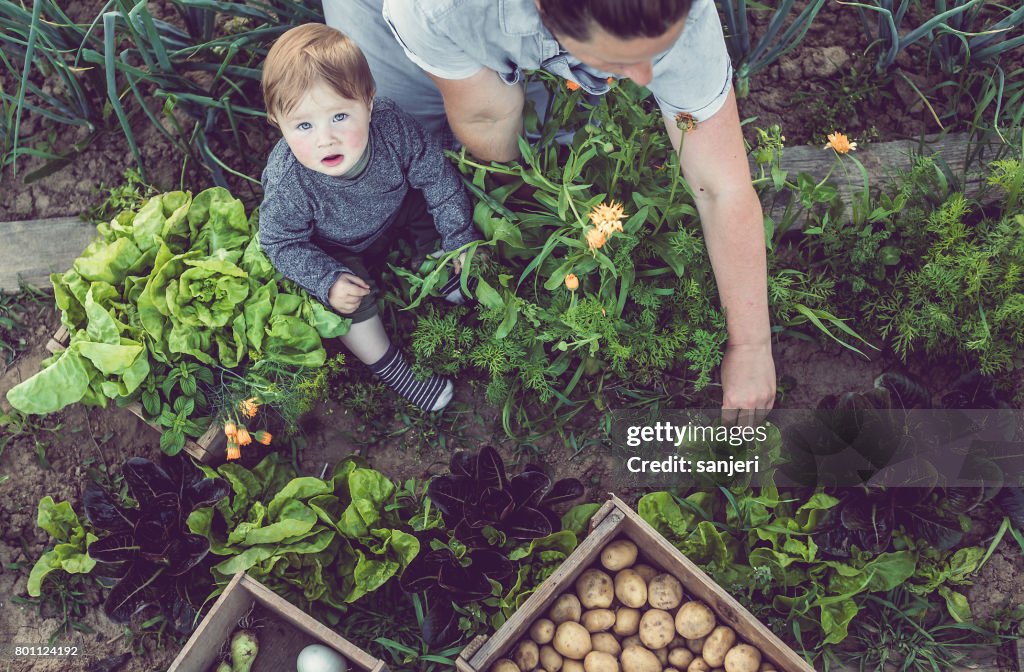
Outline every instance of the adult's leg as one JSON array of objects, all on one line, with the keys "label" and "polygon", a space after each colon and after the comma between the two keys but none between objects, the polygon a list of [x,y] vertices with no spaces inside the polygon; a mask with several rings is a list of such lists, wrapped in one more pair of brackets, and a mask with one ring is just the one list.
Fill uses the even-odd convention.
[{"label": "adult's leg", "polygon": [[382,16],[383,0],[322,0],[326,24],[338,29],[354,40],[366,57],[375,81],[377,94],[392,99],[426,128],[443,140],[450,137],[442,97],[432,80],[414,63],[407,58],[402,47],[397,41]]}]

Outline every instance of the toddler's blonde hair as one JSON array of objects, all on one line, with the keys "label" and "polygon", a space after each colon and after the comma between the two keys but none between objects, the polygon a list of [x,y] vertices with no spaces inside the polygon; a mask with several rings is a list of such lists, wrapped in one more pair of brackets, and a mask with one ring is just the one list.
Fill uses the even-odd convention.
[{"label": "toddler's blonde hair", "polygon": [[270,49],[264,64],[261,83],[269,123],[279,127],[278,119],[290,113],[299,103],[310,87],[321,81],[343,97],[362,101],[370,105],[374,97],[375,84],[367,62],[362,52],[351,39],[339,31],[326,25],[313,23],[292,28],[279,37]]}]

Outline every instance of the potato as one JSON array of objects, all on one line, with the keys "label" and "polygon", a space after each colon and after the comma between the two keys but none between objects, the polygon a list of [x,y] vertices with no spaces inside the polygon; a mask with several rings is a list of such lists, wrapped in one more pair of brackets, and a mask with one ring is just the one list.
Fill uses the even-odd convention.
[{"label": "potato", "polygon": [[687,668],[687,672],[710,672],[711,667],[702,657],[698,656],[693,660]]},{"label": "potato", "polygon": [[620,667],[616,657],[604,652],[596,651],[591,651],[584,660],[584,666],[585,672],[620,672]]},{"label": "potato", "polygon": [[591,637],[593,650],[608,653],[616,657],[621,653],[622,647],[613,634],[606,632],[593,633]]},{"label": "potato", "polygon": [[680,671],[676,668],[673,667],[663,668],[663,672],[678,672]]},{"label": "potato", "polygon": [[635,634],[630,636],[623,639],[621,645],[623,650],[632,646],[637,646],[644,647],[638,635]]},{"label": "potato", "polygon": [[648,603],[653,609],[673,610],[679,607],[683,598],[683,587],[677,578],[669,574],[659,574],[648,582]]},{"label": "potato", "polygon": [[635,571],[631,569],[624,569],[616,574],[614,582],[614,595],[625,606],[638,609],[645,605],[647,601],[647,585],[643,578]]},{"label": "potato", "polygon": [[495,662],[490,669],[490,672],[522,672],[512,660],[505,658],[506,659],[501,659]]},{"label": "potato", "polygon": [[539,649],[536,643],[529,639],[520,641],[513,652],[512,659],[521,670],[532,671],[539,665]]},{"label": "potato", "polygon": [[564,663],[561,672],[586,672],[583,663],[579,661],[568,659],[564,661]]},{"label": "potato", "polygon": [[716,625],[715,615],[707,605],[698,601],[691,601],[682,605],[676,614],[675,625],[677,632],[686,639],[697,639],[708,636],[714,629]]},{"label": "potato", "polygon": [[622,672],[662,672],[662,666],[655,655],[650,651],[640,646],[631,646],[624,649],[620,657],[622,668]]},{"label": "potato", "polygon": [[664,666],[668,664],[668,648],[661,648],[652,650],[652,651],[658,659],[660,664]]},{"label": "potato", "polygon": [[603,549],[600,556],[602,565],[607,569],[614,572],[630,567],[636,562],[638,554],[637,546],[631,541],[627,539],[620,539],[609,544]]},{"label": "potato", "polygon": [[715,628],[707,638],[704,644],[701,655],[711,667],[718,667],[722,665],[726,654],[730,648],[732,648],[736,641],[736,633],[732,628],[722,625]]},{"label": "potato", "polygon": [[592,649],[590,634],[581,624],[571,621],[567,621],[562,623],[557,627],[553,641],[553,645],[556,651],[564,657],[576,660],[583,660]]},{"label": "potato", "polygon": [[761,662],[761,652],[756,648],[748,644],[739,644],[728,650],[724,659],[724,667],[727,672],[758,672]]},{"label": "potato", "polygon": [[596,569],[589,569],[582,573],[575,583],[576,593],[579,597],[579,601],[586,609],[605,608],[610,607],[615,596],[612,579],[608,574]]},{"label": "potato", "polygon": [[549,612],[549,617],[555,626],[567,621],[579,622],[582,613],[582,609],[580,601],[577,596],[570,593],[567,593],[560,596],[552,606]]},{"label": "potato", "polygon": [[554,636],[555,625],[552,621],[546,618],[540,618],[533,623],[529,631],[529,634],[532,640],[539,645],[549,644]]},{"label": "potato", "polygon": [[620,607],[616,612],[616,621],[613,627],[613,632],[620,637],[625,637],[636,634],[639,629],[639,625],[641,617],[641,612],[637,609],[626,607]]},{"label": "potato", "polygon": [[670,648],[668,659],[668,663],[673,666],[684,670],[692,661],[695,657],[694,653],[687,649],[682,647]]},{"label": "potato", "polygon": [[592,609],[583,613],[580,622],[590,633],[602,632],[610,629],[616,623],[616,616],[615,612],[609,609]]},{"label": "potato", "polygon": [[641,576],[645,583],[648,583],[661,572],[650,565],[637,563],[631,568]]},{"label": "potato", "polygon": [[686,647],[692,652],[698,656],[701,654],[706,637],[699,637],[701,638],[686,639]]},{"label": "potato", "polygon": [[550,645],[546,644],[540,648],[539,653],[540,666],[546,672],[557,672],[563,668],[563,657]]},{"label": "potato", "polygon": [[643,614],[639,626],[639,636],[644,645],[651,650],[666,648],[676,634],[672,615],[666,611],[658,609],[650,609]]},{"label": "potato", "polygon": [[762,659],[758,672],[778,672],[774,666],[771,662]]}]

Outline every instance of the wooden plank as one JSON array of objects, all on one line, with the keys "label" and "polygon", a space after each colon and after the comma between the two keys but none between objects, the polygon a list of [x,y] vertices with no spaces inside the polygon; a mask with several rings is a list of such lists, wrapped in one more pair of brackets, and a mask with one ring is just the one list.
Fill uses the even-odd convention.
[{"label": "wooden plank", "polygon": [[219,653],[224,641],[230,636],[242,615],[252,606],[252,600],[244,590],[238,588],[244,574],[240,572],[234,576],[201,623],[171,664],[167,672],[206,672]]},{"label": "wooden plank", "polygon": [[[968,197],[976,196],[985,180],[976,155],[980,150],[982,155],[991,158],[998,143],[972,144],[967,133],[955,134],[926,136],[923,141],[905,140],[869,144],[851,154],[863,164],[869,175],[869,185],[874,191],[890,183],[897,170],[910,170],[914,155],[936,155],[940,166],[947,165],[953,176],[962,181],[960,185]],[[806,172],[818,182],[831,172],[830,181],[836,185],[844,201],[849,204],[854,194],[863,190],[863,175],[850,160],[846,162],[846,170],[835,166],[835,153],[818,146],[797,146],[784,148],[781,164],[782,169],[788,172],[790,180],[795,180],[797,173]],[[763,204],[766,213],[779,223],[789,199],[782,198]],[[751,173],[756,177],[759,173],[759,169],[751,158]],[[848,218],[850,213],[849,207],[846,212]]]},{"label": "wooden plank", "polygon": [[344,655],[354,670],[365,672],[389,672],[385,662],[371,656],[243,572],[239,572],[234,577],[170,666],[167,672],[207,672],[220,655],[225,643],[237,627],[240,619],[251,610],[259,633],[260,650],[252,672],[276,672],[293,669],[298,652],[309,643],[322,643]]},{"label": "wooden plank", "polygon": [[96,234],[95,225],[75,217],[0,222],[0,238],[4,243],[0,248],[0,291],[18,291],[21,283],[44,289],[50,288],[49,275],[53,272],[64,272],[83,251]]}]

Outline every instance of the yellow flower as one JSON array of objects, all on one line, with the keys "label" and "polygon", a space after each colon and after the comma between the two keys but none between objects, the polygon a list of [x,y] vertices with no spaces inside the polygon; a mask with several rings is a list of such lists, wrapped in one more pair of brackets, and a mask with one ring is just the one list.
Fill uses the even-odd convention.
[{"label": "yellow flower", "polygon": [[623,204],[612,201],[608,204],[600,204],[594,207],[589,216],[591,221],[597,229],[603,233],[605,237],[611,236],[614,232],[623,232],[621,221],[625,216]]},{"label": "yellow flower", "polygon": [[229,421],[224,423],[224,431],[225,435],[229,438],[234,438],[237,433],[237,428],[235,423]]},{"label": "yellow flower", "polygon": [[566,80],[566,87],[569,91],[574,92],[581,88],[579,84],[570,80]]},{"label": "yellow flower", "polygon": [[857,143],[849,141],[848,137],[844,134],[837,131],[827,136],[829,141],[824,147],[824,149],[832,148],[837,154],[846,154],[851,151],[857,149]]},{"label": "yellow flower", "polygon": [[227,450],[226,459],[229,460],[240,459],[240,448],[238,443],[233,440],[228,440],[227,446]]},{"label": "yellow flower", "polygon": [[579,285],[579,279],[574,273],[570,273],[565,276],[564,282],[566,287],[571,291],[574,291],[578,289]]},{"label": "yellow flower", "polygon": [[265,430],[261,430],[256,432],[255,432],[253,436],[256,441],[264,445],[270,445],[272,438],[271,433]]},{"label": "yellow flower", "polygon": [[250,418],[254,417],[257,412],[259,405],[258,399],[254,397],[245,400],[239,403],[239,411],[245,416]]},{"label": "yellow flower", "polygon": [[587,232],[586,237],[587,242],[591,250],[596,250],[603,246],[606,241],[606,235],[600,228],[594,227]]},{"label": "yellow flower", "polygon": [[251,436],[247,430],[244,426],[238,428],[236,439],[238,445],[242,446],[249,445],[252,441]]}]

